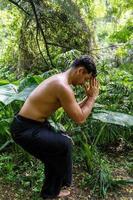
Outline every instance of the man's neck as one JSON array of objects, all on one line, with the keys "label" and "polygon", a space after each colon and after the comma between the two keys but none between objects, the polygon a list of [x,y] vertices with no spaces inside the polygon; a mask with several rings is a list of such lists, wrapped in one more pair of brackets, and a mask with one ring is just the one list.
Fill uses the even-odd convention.
[{"label": "man's neck", "polygon": [[69,69],[63,73],[66,78],[69,85],[73,84],[73,76],[74,72],[72,68]]}]

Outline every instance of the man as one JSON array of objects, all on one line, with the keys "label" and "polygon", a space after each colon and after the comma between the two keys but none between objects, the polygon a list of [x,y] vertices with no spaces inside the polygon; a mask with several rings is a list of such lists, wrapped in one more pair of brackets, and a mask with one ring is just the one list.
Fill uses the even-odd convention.
[{"label": "man", "polygon": [[[42,161],[45,165],[45,177],[43,186],[41,192],[41,197],[44,199],[49,198],[62,197],[66,196],[70,194],[70,190],[61,190],[62,187],[65,186],[69,187],[72,182],[72,142],[70,137],[66,135],[61,131],[55,131],[54,129],[47,120],[51,114],[55,112],[58,108],[63,107],[64,110],[72,120],[73,120],[79,125],[85,122],[87,118],[90,114],[93,107],[95,101],[99,93],[99,84],[95,77],[96,77],[96,67],[91,57],[83,56],[78,58],[72,63],[71,68],[62,73],[56,74],[45,80],[33,90],[26,100],[18,114],[16,114],[13,121],[11,125],[11,131],[14,141],[31,154]],[[85,89],[86,93],[86,97],[78,104],[76,100],[71,85],[82,85]],[[90,82],[89,86],[85,83],[88,81]]]}]

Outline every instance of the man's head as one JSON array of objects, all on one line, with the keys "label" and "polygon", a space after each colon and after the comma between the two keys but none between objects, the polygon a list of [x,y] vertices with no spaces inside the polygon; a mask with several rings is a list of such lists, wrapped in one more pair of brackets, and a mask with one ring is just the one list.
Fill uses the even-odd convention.
[{"label": "man's head", "polygon": [[97,73],[96,66],[93,60],[90,56],[82,56],[79,58],[75,59],[71,66],[72,68],[73,70],[74,68],[74,77],[75,75],[74,85],[78,85],[78,84],[82,85],[83,84],[88,80],[92,78],[96,77]]}]

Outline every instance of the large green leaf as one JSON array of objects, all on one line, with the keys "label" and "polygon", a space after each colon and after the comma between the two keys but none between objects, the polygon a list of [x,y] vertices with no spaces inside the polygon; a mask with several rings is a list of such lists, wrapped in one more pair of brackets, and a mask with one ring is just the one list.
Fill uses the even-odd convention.
[{"label": "large green leaf", "polygon": [[0,101],[4,103],[5,105],[6,103],[6,102],[10,101],[11,98],[14,97],[14,96],[17,92],[17,86],[12,84],[8,84],[0,86]]},{"label": "large green leaf", "polygon": [[0,101],[6,105],[7,105],[16,100],[25,101],[27,97],[31,92],[37,85],[33,84],[35,85],[32,85],[29,87],[24,88],[20,93],[18,93],[17,86],[12,84],[10,84],[6,85],[0,86]]},{"label": "large green leaf", "polygon": [[7,80],[0,80],[0,85],[10,84],[9,83],[9,81]]},{"label": "large green leaf", "polygon": [[37,85],[35,84],[33,85],[32,85],[29,87],[27,87],[19,93],[15,95],[14,99],[12,100],[18,100],[25,101],[27,97],[33,90]]},{"label": "large green leaf", "polygon": [[101,110],[100,112],[94,113],[92,114],[92,118],[95,119],[99,120],[103,122],[108,123],[115,124],[128,127],[131,126],[133,126],[133,116],[126,114],[118,112],[107,111],[105,110]]},{"label": "large green leaf", "polygon": [[20,81],[18,88],[19,93],[20,92],[26,88],[27,87],[31,87],[32,85],[36,85],[42,82],[43,80],[43,78],[38,75],[39,76],[34,75],[36,76],[31,76],[27,77]]}]

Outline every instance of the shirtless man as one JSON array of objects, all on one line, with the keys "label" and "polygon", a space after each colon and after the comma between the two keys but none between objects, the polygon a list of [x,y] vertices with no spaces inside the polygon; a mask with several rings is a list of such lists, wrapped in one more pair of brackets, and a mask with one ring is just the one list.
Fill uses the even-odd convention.
[{"label": "shirtless man", "polygon": [[[87,56],[82,56],[74,61],[71,66],[71,68],[62,73],[56,74],[45,80],[34,89],[28,97],[18,114],[15,116],[11,126],[11,131],[14,141],[27,151],[45,163],[45,179],[46,179],[42,188],[41,195],[44,199],[50,197],[58,197],[70,195],[70,191],[66,190],[61,190],[61,187],[66,186],[70,186],[72,181],[72,171],[71,148],[71,139],[60,132],[60,134],[55,133],[54,129],[47,120],[58,108],[62,107],[69,117],[78,124],[84,123],[90,114],[96,99],[99,93],[99,84],[95,77],[96,77],[96,68],[95,64],[91,58]],[[86,96],[80,103],[77,103],[71,85],[81,85],[85,88]],[[89,85],[85,84],[89,80]],[[56,153],[60,153],[57,158]],[[64,157],[60,156],[61,152]],[[52,172],[55,170],[55,173]]]}]

